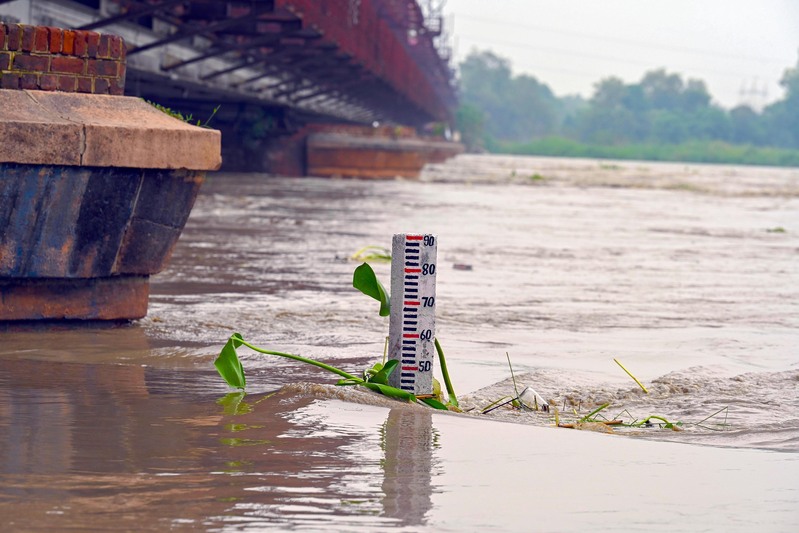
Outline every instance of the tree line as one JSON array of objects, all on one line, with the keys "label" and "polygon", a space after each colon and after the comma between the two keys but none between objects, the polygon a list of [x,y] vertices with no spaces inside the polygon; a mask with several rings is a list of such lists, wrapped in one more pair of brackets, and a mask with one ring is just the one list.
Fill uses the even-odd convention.
[{"label": "tree line", "polygon": [[547,85],[528,75],[513,75],[509,61],[488,51],[472,52],[460,65],[461,104],[457,114],[457,125],[467,149],[548,155],[575,155],[662,159],[678,159],[767,164],[799,165],[799,64],[786,70],[780,82],[785,91],[784,97],[759,111],[744,104],[727,110],[714,103],[705,83],[697,79],[684,80],[681,75],[661,69],[646,72],[639,83],[627,83],[617,77],[604,78],[596,84],[589,100],[576,96],[557,97]]}]

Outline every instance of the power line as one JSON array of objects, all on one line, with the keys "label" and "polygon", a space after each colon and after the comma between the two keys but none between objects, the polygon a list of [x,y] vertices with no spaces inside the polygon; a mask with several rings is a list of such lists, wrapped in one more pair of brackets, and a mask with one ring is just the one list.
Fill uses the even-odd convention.
[{"label": "power line", "polygon": [[727,53],[695,49],[686,47],[639,41],[603,35],[591,34],[569,30],[557,29],[481,17],[459,14],[454,14],[456,20],[458,18],[491,24],[500,25],[504,27],[510,26],[525,29],[592,39],[629,45],[633,45],[639,48],[648,48],[684,52],[711,57],[749,61],[761,63],[766,62],[783,65],[782,61],[774,58],[750,57]]},{"label": "power line", "polygon": [[[608,61],[620,64],[626,64],[649,68],[658,68],[653,66],[652,62],[646,62],[613,56],[607,56],[569,50],[540,46],[528,43],[515,42],[511,41],[487,40],[466,35],[460,34],[459,38],[468,40],[475,44],[483,44],[487,46],[495,45],[544,51],[548,53],[572,56],[585,59],[590,59]],[[742,72],[735,72],[723,71],[712,69],[691,67],[690,70],[700,75],[710,73],[740,80]]]}]

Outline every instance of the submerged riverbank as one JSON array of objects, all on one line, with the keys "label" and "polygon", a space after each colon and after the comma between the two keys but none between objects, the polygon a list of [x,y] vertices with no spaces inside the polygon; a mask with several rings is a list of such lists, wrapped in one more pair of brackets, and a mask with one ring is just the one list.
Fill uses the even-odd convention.
[{"label": "submerged riverbank", "polygon": [[732,144],[724,141],[712,140],[698,140],[679,143],[655,143],[643,144],[635,143],[619,145],[588,144],[561,137],[547,137],[525,143],[495,142],[491,149],[494,153],[533,156],[547,156],[567,158],[592,158],[657,162],[707,163],[731,165],[766,165],[782,167],[799,167],[799,150],[793,149],[743,144]]}]

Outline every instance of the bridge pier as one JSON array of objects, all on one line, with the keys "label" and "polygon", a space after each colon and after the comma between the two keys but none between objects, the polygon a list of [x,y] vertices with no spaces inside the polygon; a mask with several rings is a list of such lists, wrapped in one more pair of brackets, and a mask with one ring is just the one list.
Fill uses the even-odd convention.
[{"label": "bridge pier", "polygon": [[0,164],[0,321],[17,320],[69,319],[128,320],[146,315],[150,276],[164,269],[187,219],[206,172],[220,167],[220,132],[192,126],[163,113],[140,99],[113,95],[124,87],[124,47],[120,38],[91,32],[0,23]]}]

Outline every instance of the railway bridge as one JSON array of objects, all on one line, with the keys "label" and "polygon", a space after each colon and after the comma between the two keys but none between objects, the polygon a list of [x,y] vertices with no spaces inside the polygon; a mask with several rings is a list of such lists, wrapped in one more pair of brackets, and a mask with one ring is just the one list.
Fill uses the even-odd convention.
[{"label": "railway bridge", "polygon": [[456,100],[449,50],[443,44],[440,0],[0,0],[0,18],[7,22],[94,31],[122,36],[127,45],[127,76],[125,93],[158,103],[202,122],[213,115],[211,126],[223,131],[223,155],[227,168],[242,170],[285,170],[293,165],[286,158],[312,128],[387,125],[392,132],[428,128],[445,129],[452,121]]}]

